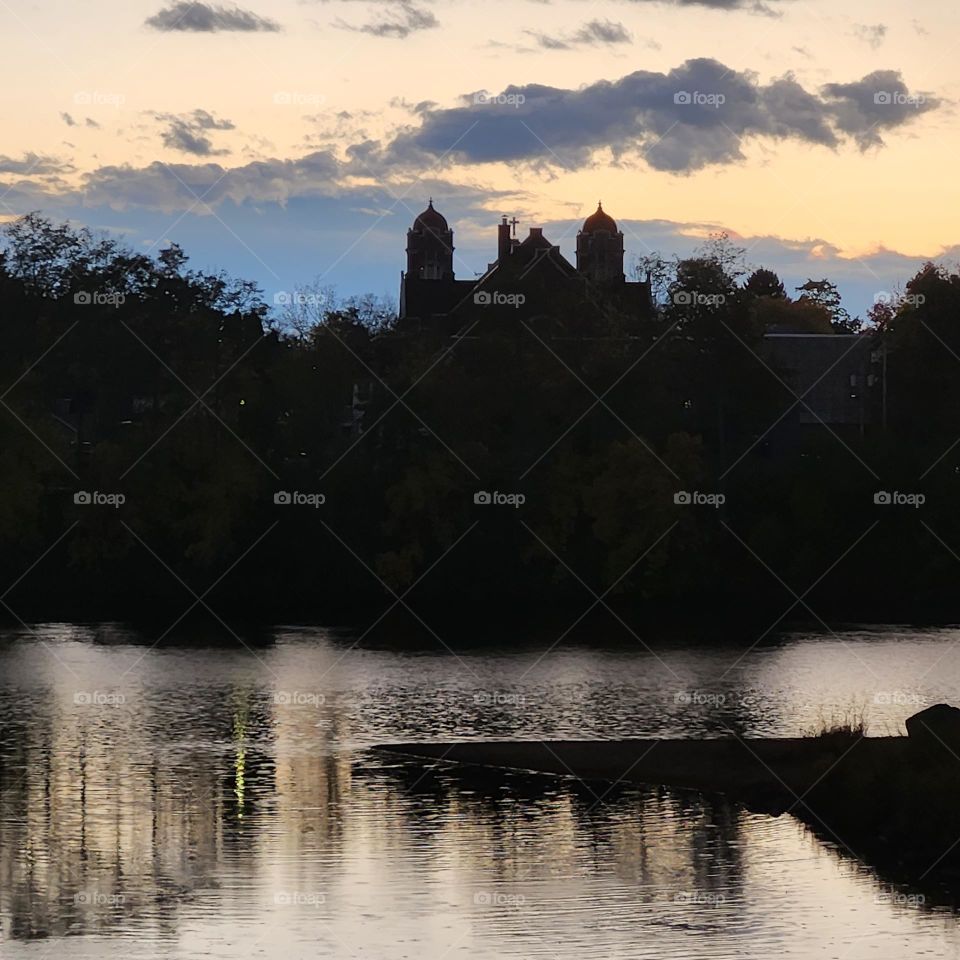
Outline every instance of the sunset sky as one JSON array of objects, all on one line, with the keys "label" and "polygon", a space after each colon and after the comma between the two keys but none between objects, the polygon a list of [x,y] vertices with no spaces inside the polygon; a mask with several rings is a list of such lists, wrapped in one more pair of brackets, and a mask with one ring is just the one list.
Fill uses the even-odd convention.
[{"label": "sunset sky", "polygon": [[572,258],[576,229],[600,198],[624,231],[629,262],[655,249],[669,255],[687,253],[711,232],[726,228],[748,251],[749,262],[779,270],[790,288],[810,276],[837,280],[852,311],[863,314],[878,292],[896,289],[929,257],[954,263],[959,251],[956,111],[960,74],[955,48],[960,12],[942,0],[913,3],[809,0],[563,0],[469,3],[458,0],[254,0],[239,7],[148,0],[68,2],[64,0],[0,0],[5,81],[0,132],[0,218],[7,220],[32,209],[124,236],[135,249],[154,252],[170,239],[183,244],[195,264],[257,279],[268,297],[318,279],[346,294],[368,291],[396,297],[407,229],[430,195],[455,229],[457,276],[469,278],[495,256],[495,222],[505,213],[544,230]]}]

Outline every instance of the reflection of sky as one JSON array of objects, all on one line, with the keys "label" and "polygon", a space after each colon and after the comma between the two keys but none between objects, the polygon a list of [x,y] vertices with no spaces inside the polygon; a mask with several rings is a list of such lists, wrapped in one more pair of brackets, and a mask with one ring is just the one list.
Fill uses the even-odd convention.
[{"label": "reflection of sky", "polygon": [[[956,955],[955,921],[900,902],[864,868],[827,852],[789,817],[769,818],[694,796],[515,775],[491,782],[369,753],[363,746],[382,740],[477,736],[488,721],[504,736],[572,736],[574,720],[587,735],[712,732],[734,722],[747,733],[795,733],[820,709],[840,711],[852,697],[869,698],[883,718],[911,712],[893,693],[933,699],[956,680],[949,653],[956,634],[874,635],[785,642],[748,655],[722,680],[744,649],[673,646],[654,657],[619,648],[452,655],[354,649],[317,631],[286,632],[252,653],[222,648],[207,651],[84,642],[82,629],[53,627],[5,646],[0,655],[0,905],[5,957],[39,956],[30,939],[46,948],[71,933],[70,955],[106,957],[157,957],[379,957],[694,957],[844,956]],[[749,709],[736,698],[750,690]]]}]

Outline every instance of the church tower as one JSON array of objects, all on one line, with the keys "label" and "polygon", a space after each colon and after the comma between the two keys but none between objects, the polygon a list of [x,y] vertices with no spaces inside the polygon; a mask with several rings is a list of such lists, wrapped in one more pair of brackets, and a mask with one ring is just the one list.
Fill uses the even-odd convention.
[{"label": "church tower", "polygon": [[576,252],[577,270],[590,279],[598,283],[625,283],[624,264],[624,238],[613,218],[603,211],[602,205],[598,203],[597,211],[587,218],[578,234]]},{"label": "church tower", "polygon": [[412,227],[407,234],[407,277],[426,280],[453,280],[453,232],[442,215],[434,209],[431,198],[427,208],[416,218]]}]

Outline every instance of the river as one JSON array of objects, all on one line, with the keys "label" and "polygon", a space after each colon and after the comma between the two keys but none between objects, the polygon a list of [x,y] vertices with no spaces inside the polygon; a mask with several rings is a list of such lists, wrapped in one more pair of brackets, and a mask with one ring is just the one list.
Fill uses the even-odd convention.
[{"label": "river", "polygon": [[870,734],[897,733],[906,717],[932,702],[960,700],[960,630],[884,627],[780,635],[757,647],[692,636],[646,647],[641,641],[530,642],[505,630],[482,648],[369,647],[346,633],[306,627],[279,627],[238,644],[152,645],[151,637],[123,627],[51,624],[0,632],[0,953],[5,958],[266,958],[369,958],[375,960],[698,958],[960,958],[960,925],[953,911],[925,903],[922,894],[892,887],[867,868],[823,843],[789,816],[774,818],[695,794],[514,774],[491,780],[377,753],[376,743],[410,740],[798,735],[831,720],[864,715]]}]

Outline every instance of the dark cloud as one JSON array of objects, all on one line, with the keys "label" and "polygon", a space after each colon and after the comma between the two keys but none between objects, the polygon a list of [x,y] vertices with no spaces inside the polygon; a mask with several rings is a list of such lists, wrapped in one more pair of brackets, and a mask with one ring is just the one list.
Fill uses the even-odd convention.
[{"label": "dark cloud", "polygon": [[237,7],[226,7],[189,0],[177,0],[144,21],[147,26],[165,32],[213,32],[230,31],[253,32],[278,32],[281,28],[278,23]]},{"label": "dark cloud", "polygon": [[605,20],[594,19],[585,23],[573,36],[574,42],[588,44],[618,44],[631,42],[631,35],[622,23]]},{"label": "dark cloud", "polygon": [[595,19],[588,22],[572,34],[556,36],[529,30],[523,32],[534,38],[541,48],[552,50],[569,50],[580,45],[604,45],[627,44],[632,42],[631,35],[621,22]]},{"label": "dark cloud", "polygon": [[908,123],[918,115],[937,108],[941,105],[939,100],[927,93],[910,91],[899,71],[884,70],[874,72],[855,82],[844,84],[828,84],[822,88],[836,125],[841,132],[854,138],[862,149],[883,145],[881,133]]},{"label": "dark cloud", "polygon": [[[780,14],[767,4],[758,0],[629,0],[629,2],[646,4],[653,3],[683,7],[693,7],[697,6],[722,11],[745,11],[768,16],[779,16]],[[777,6],[784,6],[790,0],[769,0]]]},{"label": "dark cloud", "polygon": [[[69,112],[61,112],[60,117],[67,126],[73,127],[79,125],[79,121],[73,117]],[[100,128],[100,124],[90,117],[86,117],[83,122],[86,127],[98,129]]]},{"label": "dark cloud", "polygon": [[0,154],[0,174],[31,175],[49,175],[69,172],[75,169],[71,163],[33,152],[26,152],[21,160]]},{"label": "dark cloud", "polygon": [[285,204],[291,197],[321,196],[333,194],[343,168],[331,152],[325,150],[311,153],[294,160],[259,160],[229,169],[214,162],[201,164],[156,162],[141,168],[124,165],[102,167],[84,176],[82,194],[86,203],[101,204],[116,208],[141,207],[169,212],[191,208],[199,200],[212,207],[229,200],[239,205],[247,201]]},{"label": "dark cloud", "polygon": [[434,13],[404,0],[392,6],[391,12],[385,17],[381,17],[372,22],[359,26],[337,21],[336,27],[379,37],[402,39],[415,32],[438,27],[439,23]]},{"label": "dark cloud", "polygon": [[589,165],[596,150],[609,147],[615,160],[639,156],[654,168],[683,174],[712,165],[741,162],[744,142],[752,138],[791,139],[835,149],[848,137],[863,147],[882,144],[881,131],[893,129],[940,105],[931,96],[911,95],[898,71],[879,71],[851,84],[830,84],[818,92],[808,91],[790,74],[763,86],[751,72],[741,72],[711,59],[695,59],[665,73],[638,71],[612,82],[602,81],[574,90],[535,84],[508,87],[498,96],[472,94],[461,107],[425,110],[419,126],[402,130],[375,158],[368,149],[368,161],[388,165],[422,164],[443,157],[450,163],[522,162],[573,169]]},{"label": "dark cloud", "polygon": [[229,153],[226,149],[215,150],[209,132],[235,129],[235,124],[229,120],[219,120],[207,111],[198,109],[189,114],[178,115],[157,113],[153,114],[155,118],[167,124],[167,128],[161,134],[162,141],[166,147],[197,156],[205,157]]},{"label": "dark cloud", "polygon": [[417,115],[427,112],[437,106],[436,102],[427,100],[420,101],[416,103],[412,103],[401,97],[393,97],[388,104],[392,107],[402,109],[412,114]]}]

